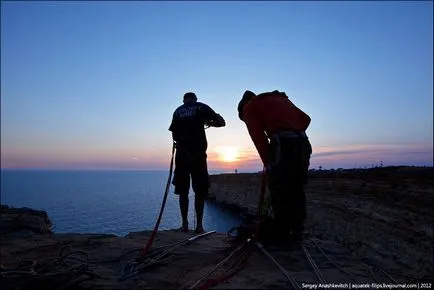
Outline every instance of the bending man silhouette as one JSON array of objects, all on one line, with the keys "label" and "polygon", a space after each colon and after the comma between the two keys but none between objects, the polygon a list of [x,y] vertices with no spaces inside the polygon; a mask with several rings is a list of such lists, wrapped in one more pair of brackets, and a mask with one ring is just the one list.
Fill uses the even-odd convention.
[{"label": "bending man silhouette", "polygon": [[304,228],[304,223],[306,216],[306,199],[304,189],[306,183],[310,158],[312,151],[311,145],[305,132],[311,121],[310,117],[292,103],[284,92],[275,91],[257,95],[250,91],[245,92],[238,106],[239,118],[245,123],[254,144],[268,173],[268,186],[271,196],[271,202],[274,218],[274,231],[273,236],[277,237],[278,242],[301,240]]}]

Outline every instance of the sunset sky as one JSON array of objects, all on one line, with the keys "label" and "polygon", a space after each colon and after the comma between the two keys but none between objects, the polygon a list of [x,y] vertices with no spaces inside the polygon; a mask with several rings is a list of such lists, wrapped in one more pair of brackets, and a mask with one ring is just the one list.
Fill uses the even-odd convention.
[{"label": "sunset sky", "polygon": [[433,5],[432,1],[386,2],[312,2],[157,2],[139,1],[49,2],[31,1],[23,2],[1,1],[1,168],[109,169],[168,169],[172,143],[169,128],[173,112],[182,102],[182,95],[188,91],[196,92],[199,100],[209,105],[226,119],[227,127],[207,129],[209,169],[255,171],[263,168],[244,124],[237,117],[237,105],[243,92],[248,89],[258,93],[276,89],[286,92],[293,102],[311,116],[312,122],[307,132],[313,147],[311,168],[348,168],[378,164],[382,160],[384,165],[433,165]]}]

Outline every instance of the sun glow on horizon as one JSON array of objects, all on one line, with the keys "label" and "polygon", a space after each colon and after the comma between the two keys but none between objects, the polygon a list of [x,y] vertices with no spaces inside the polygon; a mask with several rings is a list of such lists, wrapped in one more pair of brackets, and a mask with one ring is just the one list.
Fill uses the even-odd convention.
[{"label": "sun glow on horizon", "polygon": [[226,146],[222,147],[219,147],[214,150],[217,152],[220,161],[228,163],[231,163],[239,160],[240,156],[240,152],[239,148],[231,146]]}]

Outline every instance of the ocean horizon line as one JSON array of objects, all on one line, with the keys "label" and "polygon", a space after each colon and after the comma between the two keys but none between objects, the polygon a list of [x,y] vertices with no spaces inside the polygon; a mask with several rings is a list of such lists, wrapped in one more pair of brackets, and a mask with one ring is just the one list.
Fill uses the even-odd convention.
[{"label": "ocean horizon line", "polygon": [[[93,172],[117,172],[121,171],[126,172],[133,172],[131,171],[138,172],[169,172],[169,169],[134,169],[128,168],[130,169],[116,168],[60,168],[0,168],[0,172],[13,171],[27,171],[50,172],[78,172],[78,171],[82,172],[86,171]],[[234,172],[234,170],[220,169],[208,169],[208,173]],[[240,170],[237,172],[255,172],[259,170],[249,169],[247,170]]]},{"label": "ocean horizon line", "polygon": [[[56,171],[69,172],[85,171],[96,172],[120,172],[118,171],[131,172],[131,171],[138,172],[142,171],[145,172],[169,172],[169,168],[165,169],[149,169],[127,168],[10,168],[0,168],[0,171],[4,172],[9,171],[41,171],[52,172]],[[390,165],[382,166],[366,167],[368,166],[350,167],[328,168],[324,168],[321,170],[329,170],[344,169],[348,170],[355,169],[366,169],[384,167],[382,168],[395,167],[420,167],[425,168],[430,167],[434,167],[433,165],[414,165],[402,164],[400,165]],[[210,173],[235,173],[234,169],[221,168],[209,168],[208,171]],[[262,170],[257,168],[255,169],[244,168],[240,168],[236,171],[239,173],[255,173]],[[317,168],[309,168],[309,170],[317,170]]]}]

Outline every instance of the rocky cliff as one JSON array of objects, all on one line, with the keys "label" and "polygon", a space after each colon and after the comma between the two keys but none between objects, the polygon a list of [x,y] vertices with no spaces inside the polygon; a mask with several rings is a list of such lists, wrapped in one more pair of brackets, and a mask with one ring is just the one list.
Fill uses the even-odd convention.
[{"label": "rocky cliff", "polygon": [[[306,190],[308,213],[306,228],[308,235],[330,243],[335,243],[353,251],[365,262],[369,261],[383,269],[387,268],[403,275],[432,275],[433,267],[433,229],[434,169],[430,167],[401,167],[391,167],[366,169],[311,171]],[[240,208],[246,214],[256,214],[260,190],[261,174],[223,174],[211,176],[212,183],[210,193],[211,199],[217,202]]]},{"label": "rocky cliff", "polygon": [[[384,283],[391,285],[398,283],[432,283],[433,263],[433,234],[432,221],[433,187],[432,180],[402,179],[392,185],[387,179],[375,178],[365,179],[334,176],[310,179],[307,189],[309,216],[307,222],[307,234],[303,243],[281,248],[268,248],[271,254],[300,286],[305,288],[320,282],[335,283]],[[173,249],[168,257],[160,265],[144,268],[134,276],[122,279],[126,265],[136,257],[149,238],[150,231],[131,233],[124,237],[100,234],[57,234],[50,231],[51,223],[46,213],[29,209],[16,209],[2,206],[0,227],[1,237],[1,289],[125,289],[188,288],[204,274],[214,268],[216,264],[229,254],[236,245],[223,233],[216,233],[176,248],[173,243],[193,237],[195,233],[183,233],[173,230],[158,232],[152,249]],[[235,275],[214,287],[222,289],[249,289],[292,288],[291,284],[274,263],[257,248],[252,247],[250,256]],[[249,208],[253,213],[259,191],[260,174],[239,174],[212,176],[212,191],[216,200]],[[240,264],[235,261],[230,265],[226,263],[223,268],[230,268]]]},{"label": "rocky cliff", "polygon": [[242,173],[238,174],[230,174],[210,175],[210,194],[209,199],[217,203],[236,209],[242,213],[248,215],[256,215],[261,185],[261,173]]}]

